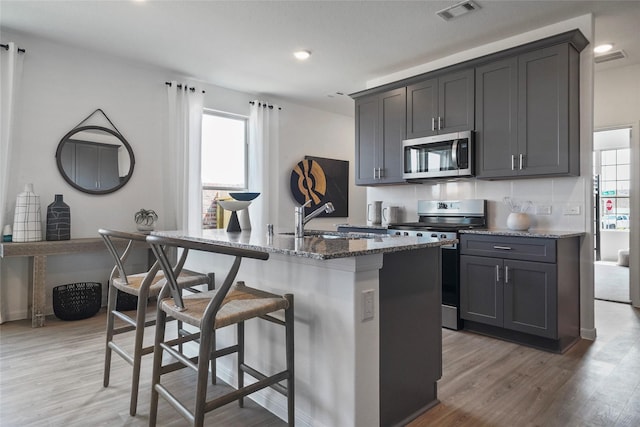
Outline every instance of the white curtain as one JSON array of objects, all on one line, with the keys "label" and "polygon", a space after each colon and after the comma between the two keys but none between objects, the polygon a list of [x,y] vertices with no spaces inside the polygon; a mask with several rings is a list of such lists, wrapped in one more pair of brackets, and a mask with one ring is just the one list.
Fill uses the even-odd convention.
[{"label": "white curtain", "polygon": [[[17,105],[19,98],[19,94],[22,72],[23,54],[18,53],[18,47],[15,43],[9,42],[7,50],[0,48],[0,151],[0,232],[8,222],[13,222],[11,211],[14,204],[8,198],[12,146],[15,142],[13,138],[15,119],[18,110]],[[5,296],[6,289],[0,286],[0,323],[4,323],[6,317]],[[2,260],[0,260],[0,282],[3,274]]]},{"label": "white curtain", "polygon": [[164,205],[164,228],[168,230],[175,229],[196,231],[201,229],[202,216],[201,163],[200,159],[201,147],[201,134],[203,103],[203,92],[182,82],[179,89],[177,81],[173,81],[167,87],[168,113],[168,137],[164,153],[163,163]]},{"label": "white curtain", "polygon": [[257,100],[252,102],[250,107],[249,156],[249,172],[248,185],[250,191],[260,192],[262,194],[250,205],[252,221],[256,228],[266,228],[266,224],[278,224],[279,189],[278,178],[279,167],[278,163],[279,153],[279,107]]}]

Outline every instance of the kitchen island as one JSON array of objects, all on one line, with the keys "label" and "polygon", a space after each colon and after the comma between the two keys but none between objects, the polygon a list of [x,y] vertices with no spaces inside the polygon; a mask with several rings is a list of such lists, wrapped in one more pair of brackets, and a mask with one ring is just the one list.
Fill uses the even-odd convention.
[{"label": "kitchen island", "polygon": [[[269,235],[255,228],[252,232],[228,233],[222,230],[207,230],[200,232],[154,232],[159,235],[269,252],[269,261],[244,260],[237,278],[249,285],[276,293],[293,293],[295,300],[295,340],[296,424],[301,425],[326,426],[383,426],[404,424],[437,403],[437,382],[442,372],[440,246],[457,242],[427,238],[320,232],[298,239],[289,234]],[[246,358],[260,370],[270,372],[282,368],[284,345],[282,334],[266,325],[247,323],[245,333],[248,344]],[[226,271],[231,261],[214,255],[194,252],[189,255],[188,268],[205,271]],[[256,402],[286,420],[286,399],[271,390],[264,390],[251,396]],[[233,357],[218,360],[218,377],[231,384],[237,384]],[[235,331],[229,328],[217,332],[218,347],[235,342]]]}]

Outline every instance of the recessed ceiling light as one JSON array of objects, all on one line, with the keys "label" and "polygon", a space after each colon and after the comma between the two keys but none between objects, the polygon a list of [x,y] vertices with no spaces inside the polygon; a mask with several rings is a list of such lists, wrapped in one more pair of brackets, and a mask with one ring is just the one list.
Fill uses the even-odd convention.
[{"label": "recessed ceiling light", "polygon": [[609,43],[603,43],[605,44],[601,44],[595,47],[593,50],[596,53],[604,53],[610,51],[613,47],[613,45]]},{"label": "recessed ceiling light", "polygon": [[308,59],[311,55],[311,52],[307,50],[302,50],[294,52],[294,56],[299,60],[304,60]]}]

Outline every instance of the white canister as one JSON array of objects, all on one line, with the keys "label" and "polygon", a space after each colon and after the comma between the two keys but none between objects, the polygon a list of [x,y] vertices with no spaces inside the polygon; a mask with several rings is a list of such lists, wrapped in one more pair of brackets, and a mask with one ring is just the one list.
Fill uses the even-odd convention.
[{"label": "white canister", "polygon": [[510,230],[519,231],[525,231],[529,229],[531,223],[529,215],[525,213],[513,212],[508,215],[507,222],[507,226]]},{"label": "white canister", "polygon": [[375,201],[367,205],[367,220],[370,225],[380,225],[382,221],[382,201]]},{"label": "white canister", "polygon": [[397,206],[388,206],[384,208],[382,212],[383,222],[388,225],[391,224],[396,224],[400,222],[399,220],[399,216],[400,208]]}]

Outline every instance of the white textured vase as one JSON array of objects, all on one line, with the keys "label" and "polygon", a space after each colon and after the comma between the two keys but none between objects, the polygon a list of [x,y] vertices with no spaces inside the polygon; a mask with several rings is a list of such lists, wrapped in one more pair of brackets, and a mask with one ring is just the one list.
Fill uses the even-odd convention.
[{"label": "white textured vase", "polygon": [[530,225],[530,218],[528,214],[522,213],[513,212],[508,215],[507,222],[507,226],[510,230],[519,231],[525,231],[529,229]]},{"label": "white textured vase", "polygon": [[14,218],[12,242],[25,242],[42,241],[42,236],[41,209],[40,204],[40,197],[34,193],[32,184],[26,184],[23,192],[19,193],[17,197]]}]

